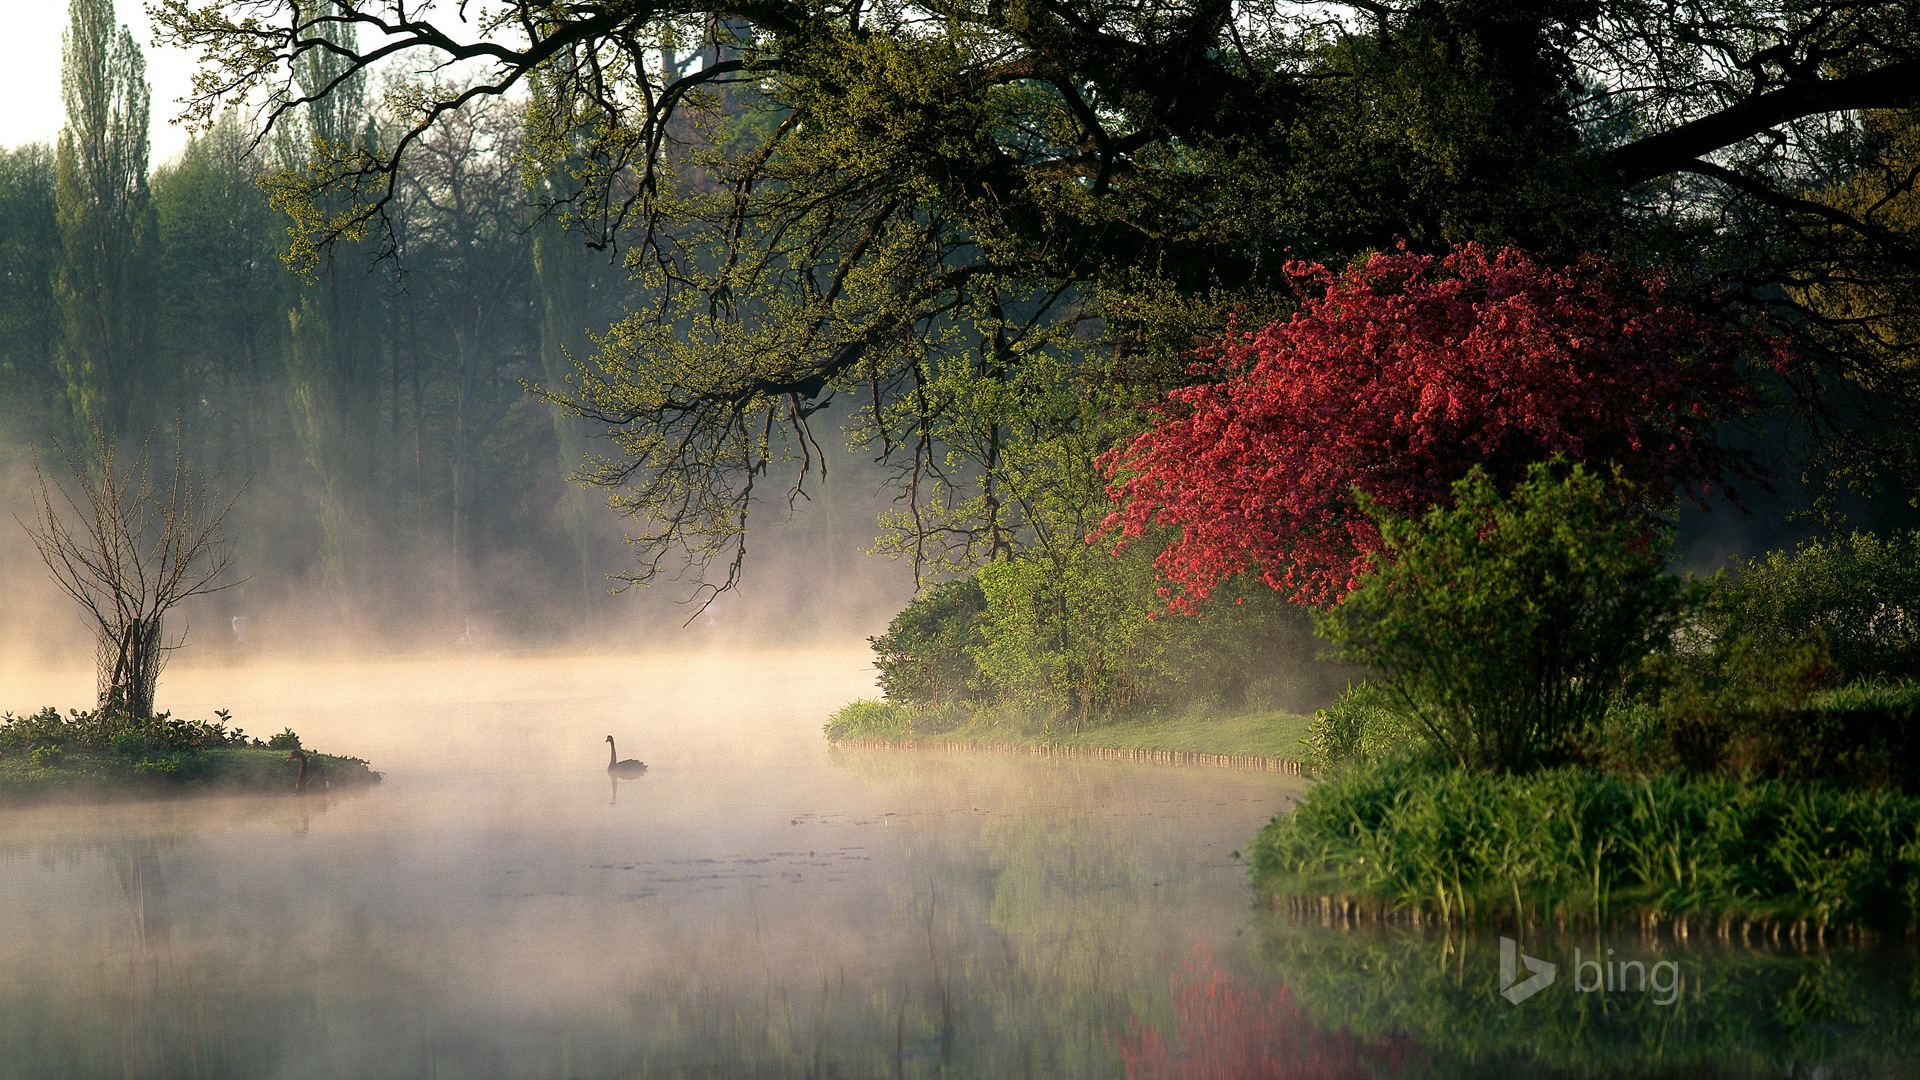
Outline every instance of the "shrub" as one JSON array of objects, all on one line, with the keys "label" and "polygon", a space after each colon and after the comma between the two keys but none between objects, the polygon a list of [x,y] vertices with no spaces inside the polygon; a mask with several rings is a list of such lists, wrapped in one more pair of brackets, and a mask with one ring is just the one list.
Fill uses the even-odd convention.
[{"label": "shrub", "polygon": [[1321,768],[1331,768],[1380,762],[1393,754],[1417,748],[1423,741],[1389,694],[1378,686],[1364,681],[1351,686],[1330,705],[1314,713],[1308,733],[1304,739],[1306,764]]},{"label": "shrub", "polygon": [[50,707],[26,716],[0,713],[0,751],[48,746],[130,755],[153,751],[193,751],[211,747],[249,745],[243,730],[226,726],[230,716],[222,710],[216,722],[194,721],[175,718],[165,712],[146,718],[106,709],[90,711],[72,710],[66,717]]},{"label": "shrub", "polygon": [[1880,537],[1866,533],[1803,545],[1792,553],[1776,552],[1751,562],[1736,577],[1720,582],[1709,609],[1712,630],[1782,647],[1817,639],[1824,644],[1839,679],[1920,677],[1920,530]]},{"label": "shrub", "polygon": [[1433,509],[1416,522],[1374,511],[1382,540],[1376,563],[1339,605],[1319,615],[1317,626],[1347,660],[1371,667],[1435,746],[1461,764],[1521,770],[1577,757],[1635,668],[1670,641],[1688,596],[1687,586],[1662,570],[1670,539],[1664,530],[1630,518],[1602,481],[1579,465],[1540,464],[1506,497],[1478,469],[1453,487],[1453,507]]},{"label": "shrub", "polygon": [[281,733],[271,736],[267,743],[267,749],[289,751],[303,749],[300,737],[290,728],[284,728]]},{"label": "shrub", "polygon": [[987,602],[977,579],[970,576],[940,583],[919,594],[891,621],[885,634],[869,640],[876,655],[880,686],[887,699],[897,703],[932,706],[970,699],[978,671],[973,654],[981,642],[980,621]]}]

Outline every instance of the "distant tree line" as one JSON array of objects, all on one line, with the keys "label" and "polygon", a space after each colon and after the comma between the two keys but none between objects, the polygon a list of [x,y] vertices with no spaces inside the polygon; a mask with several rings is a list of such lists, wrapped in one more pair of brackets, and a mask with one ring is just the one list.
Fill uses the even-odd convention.
[{"label": "distant tree line", "polygon": [[299,586],[342,600],[382,595],[395,610],[434,606],[450,618],[536,596],[577,608],[606,593],[603,571],[618,555],[596,547],[591,495],[561,482],[586,453],[585,430],[524,390],[526,382],[560,383],[577,355],[592,351],[587,328],[608,326],[631,296],[626,273],[612,258],[566,236],[537,210],[541,178],[521,171],[524,104],[488,97],[426,130],[393,191],[386,234],[345,238],[295,272],[286,265],[289,217],[275,204],[306,172],[316,147],[380,149],[395,136],[383,104],[416,91],[397,78],[380,87],[321,53],[303,60],[297,83],[327,96],[263,139],[239,111],[222,114],[172,161],[149,164],[150,101],[142,50],[105,0],[72,0],[61,71],[66,122],[57,144],[0,149],[0,458],[24,459],[26,446],[81,445],[100,427],[129,445],[181,443],[198,471],[253,485],[234,518],[254,603]]}]

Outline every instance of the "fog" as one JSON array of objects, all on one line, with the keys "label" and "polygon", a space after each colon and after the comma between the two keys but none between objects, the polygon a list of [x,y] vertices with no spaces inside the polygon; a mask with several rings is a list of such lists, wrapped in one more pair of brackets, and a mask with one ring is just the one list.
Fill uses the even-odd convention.
[{"label": "fog", "polygon": [[[167,675],[168,703],[191,715],[224,706],[252,733],[294,727],[310,747],[368,757],[386,781],[355,795],[0,810],[0,1043],[23,1075],[281,1076],[986,1075],[1026,1062],[1032,1075],[1106,1075],[1137,1000],[1164,996],[1170,974],[1197,945],[1242,964],[1251,909],[1236,849],[1298,785],[1276,775],[1085,762],[830,751],[818,735],[828,711],[873,687],[862,648],[662,651],[641,655],[502,655],[180,665]],[[89,672],[9,671],[6,707],[89,690]],[[606,734],[650,769],[614,790],[605,771]]]}]

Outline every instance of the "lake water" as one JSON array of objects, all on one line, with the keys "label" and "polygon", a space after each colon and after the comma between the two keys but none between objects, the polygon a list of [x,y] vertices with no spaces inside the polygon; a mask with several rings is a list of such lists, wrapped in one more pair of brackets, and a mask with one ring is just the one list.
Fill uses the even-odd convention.
[{"label": "lake water", "polygon": [[[1346,932],[1291,922],[1257,907],[1235,852],[1302,784],[1278,774],[977,755],[829,750],[818,726],[838,703],[873,692],[864,651],[582,658],[473,656],[175,669],[164,678],[162,703],[190,716],[224,707],[257,736],[293,726],[313,748],[368,756],[388,779],[365,794],[0,810],[0,1077],[1292,1077],[1576,1075],[1911,1076],[1920,1023],[1913,963],[1904,948],[1804,953],[1678,947],[1623,938],[1523,940],[1517,951],[1556,963],[1558,979],[1518,1005],[1501,998],[1498,937]],[[89,687],[85,672],[11,677],[0,708],[79,699]],[[1605,987],[1574,951],[1655,966],[1660,991]],[[604,772],[607,733],[650,771],[615,788]]]}]

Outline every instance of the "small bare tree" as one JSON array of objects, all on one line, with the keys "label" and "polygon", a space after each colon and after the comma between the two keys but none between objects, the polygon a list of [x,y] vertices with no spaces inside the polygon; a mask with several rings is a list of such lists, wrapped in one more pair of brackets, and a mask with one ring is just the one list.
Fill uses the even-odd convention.
[{"label": "small bare tree", "polygon": [[176,434],[171,475],[156,472],[147,441],[130,467],[119,460],[112,435],[96,426],[85,457],[57,441],[55,445],[73,477],[79,495],[49,478],[36,457],[35,522],[24,525],[60,587],[86,610],[96,628],[99,706],[141,718],[152,716],[157,681],[167,653],[185,643],[164,644],[161,628],[165,614],[184,599],[226,588],[232,553],[221,528],[239,493],[224,500],[191,475]]}]

